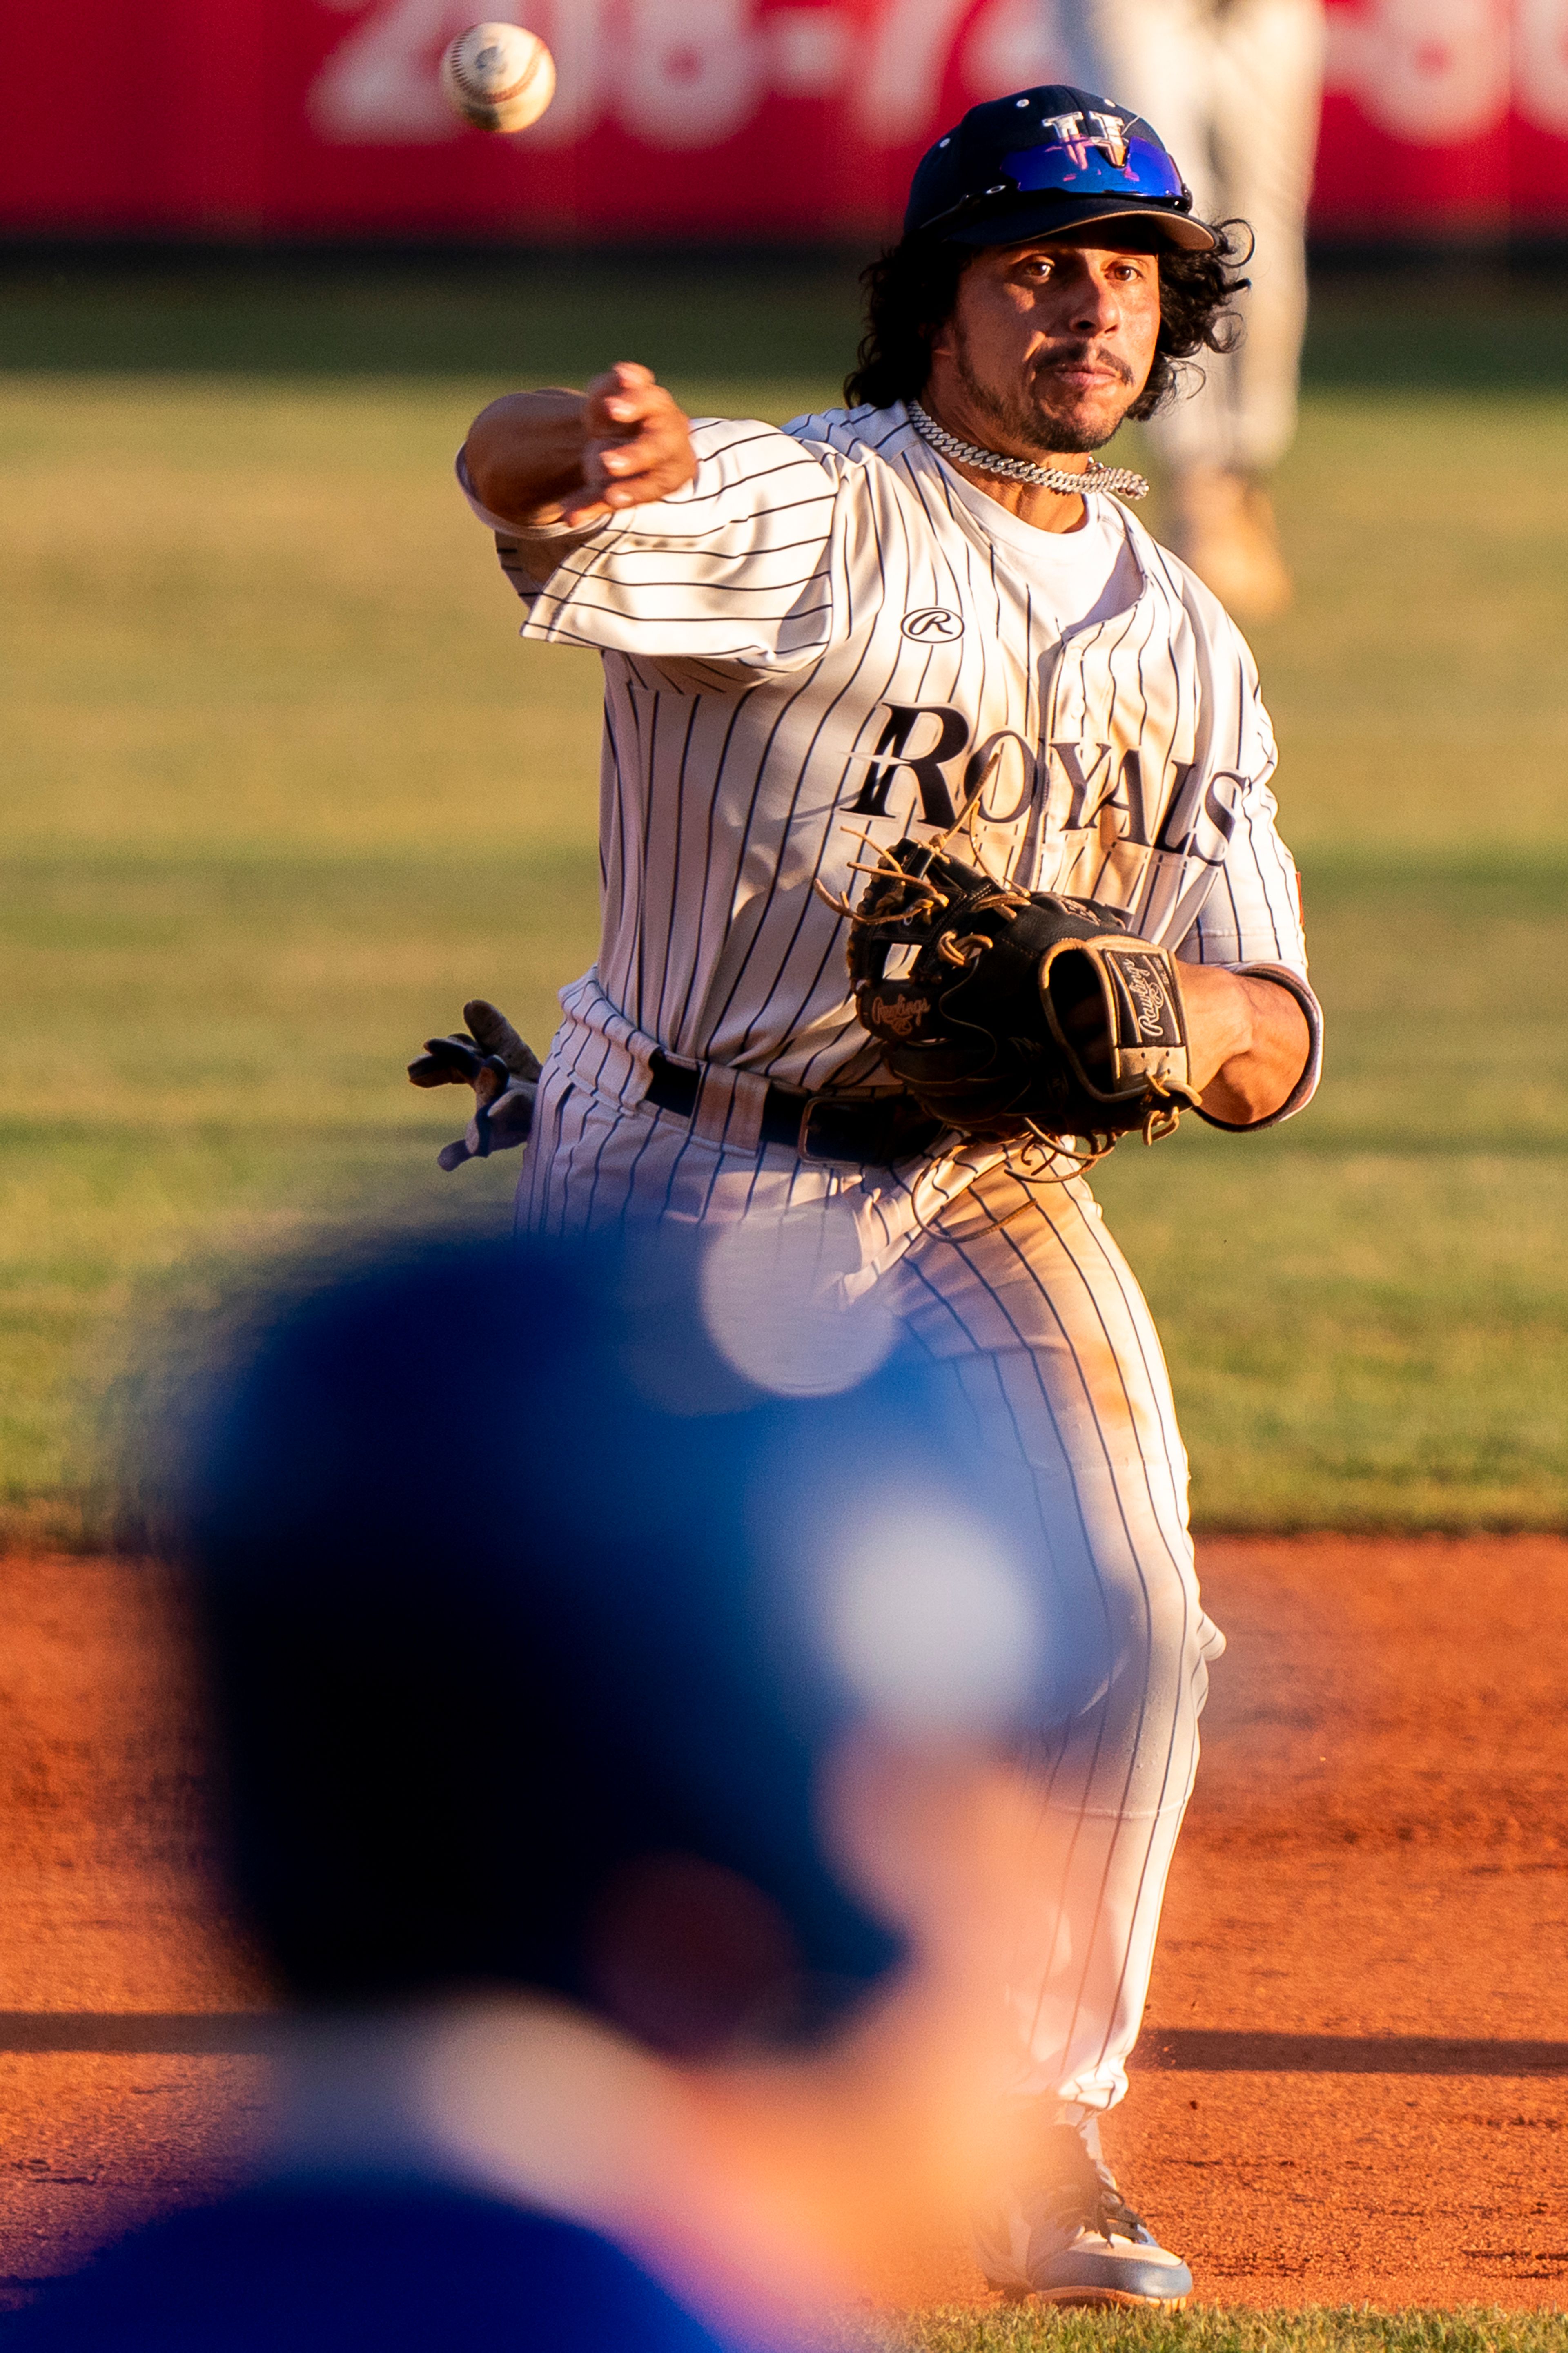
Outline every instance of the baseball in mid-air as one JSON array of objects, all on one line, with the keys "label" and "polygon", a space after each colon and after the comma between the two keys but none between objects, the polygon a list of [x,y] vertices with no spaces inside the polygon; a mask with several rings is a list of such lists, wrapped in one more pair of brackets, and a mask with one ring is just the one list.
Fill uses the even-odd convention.
[{"label": "baseball in mid-air", "polygon": [[509,133],[521,132],[539,121],[552,102],[557,80],[551,50],[538,36],[513,23],[482,22],[460,33],[447,48],[441,66],[441,86],[452,108],[468,123],[481,130]]}]

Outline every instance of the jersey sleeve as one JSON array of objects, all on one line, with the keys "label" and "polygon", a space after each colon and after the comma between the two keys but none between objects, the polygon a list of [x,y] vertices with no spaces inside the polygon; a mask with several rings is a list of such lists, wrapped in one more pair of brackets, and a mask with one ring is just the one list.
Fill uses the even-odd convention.
[{"label": "jersey sleeve", "polygon": [[1295,864],[1277,828],[1278,802],[1269,783],[1279,760],[1271,727],[1253,674],[1244,705],[1240,756],[1230,777],[1226,845],[1198,915],[1173,950],[1180,961],[1214,965],[1274,981],[1297,997],[1307,1021],[1310,1041],[1307,1062],[1287,1102],[1266,1119],[1252,1124],[1247,1132],[1277,1124],[1305,1106],[1315,1092],[1321,1076],[1323,1023],[1321,1008],[1310,983],[1300,880]]},{"label": "jersey sleeve", "polygon": [[479,517],[494,527],[500,560],[529,608],[523,638],[658,659],[708,662],[763,672],[804,667],[820,658],[831,640],[834,609],[832,548],[838,480],[820,457],[795,438],[763,423],[703,418],[693,423],[696,478],[668,499],[625,512],[587,534],[557,529],[523,534],[478,506],[459,466],[459,479]]}]

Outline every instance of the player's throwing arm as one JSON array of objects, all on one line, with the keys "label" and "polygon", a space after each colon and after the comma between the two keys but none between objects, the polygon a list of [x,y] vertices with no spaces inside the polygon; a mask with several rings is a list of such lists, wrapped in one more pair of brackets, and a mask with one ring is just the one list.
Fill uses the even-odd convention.
[{"label": "player's throwing arm", "polygon": [[614,511],[662,500],[694,479],[696,467],[687,417],[642,364],[622,361],[595,377],[583,393],[553,388],[504,396],[482,412],[470,429],[463,456],[468,482],[481,505],[523,532],[565,525],[590,531]]},{"label": "player's throwing arm", "polygon": [[[482,412],[471,427],[463,453],[464,471],[481,503],[521,531],[591,531],[616,509],[658,501],[691,480],[697,469],[686,416],[645,365],[623,361],[595,377],[584,392],[547,388],[503,396]],[[480,998],[464,1007],[469,1029],[428,1041],[409,1067],[409,1078],[422,1088],[465,1082],[475,1090],[476,1108],[465,1136],[444,1148],[438,1159],[445,1169],[525,1144],[531,1130],[540,1063],[501,1013]]]}]

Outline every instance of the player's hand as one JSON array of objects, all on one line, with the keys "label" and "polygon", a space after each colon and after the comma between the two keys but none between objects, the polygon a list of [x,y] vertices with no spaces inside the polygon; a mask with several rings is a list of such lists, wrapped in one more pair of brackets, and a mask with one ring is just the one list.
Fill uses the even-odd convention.
[{"label": "player's hand", "polygon": [[422,1088],[467,1083],[474,1089],[475,1113],[464,1136],[445,1146],[437,1155],[439,1166],[449,1172],[472,1158],[522,1145],[530,1133],[542,1064],[505,1017],[486,1000],[471,1000],[463,1008],[468,1030],[427,1040],[423,1053],[407,1065],[410,1082]]},{"label": "player's hand", "polygon": [[482,508],[523,533],[563,523],[589,531],[618,510],[665,497],[692,479],[697,469],[687,418],[645,366],[625,361],[595,378],[583,393],[558,386],[504,395],[476,417],[466,439],[464,459],[468,483]]},{"label": "player's hand", "polygon": [[611,512],[663,499],[695,478],[696,467],[688,417],[644,364],[623,361],[591,380],[584,394],[582,417],[584,438],[582,500],[563,502],[563,521],[584,524]]},{"label": "player's hand", "polygon": [[1286,1103],[1305,1070],[1311,1052],[1311,1034],[1299,1001],[1289,989],[1261,976],[1236,974],[1221,967],[1183,964],[1179,969],[1191,1036],[1191,1072],[1205,1110],[1226,1124],[1243,1128],[1270,1115]]}]

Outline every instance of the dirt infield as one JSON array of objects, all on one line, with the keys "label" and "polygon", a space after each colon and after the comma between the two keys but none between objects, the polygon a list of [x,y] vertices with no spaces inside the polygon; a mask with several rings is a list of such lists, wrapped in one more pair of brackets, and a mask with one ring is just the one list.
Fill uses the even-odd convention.
[{"label": "dirt infield", "polygon": [[[1568,2294],[1568,1542],[1551,1539],[1316,1540],[1209,1540],[1200,1554],[1209,1606],[1232,1640],[1215,1683],[1203,1777],[1175,1872],[1132,2096],[1107,2135],[1134,2200],[1192,2262],[1200,2298],[1216,2303],[1559,2306]],[[160,1577],[122,1563],[0,1558],[0,2306],[133,2220],[233,2178],[266,2114],[267,2072],[238,2020],[265,1989],[216,1911],[205,1879],[202,1754],[168,1590]],[[906,2289],[910,2301],[965,2301],[981,2286],[957,2241]]]}]

